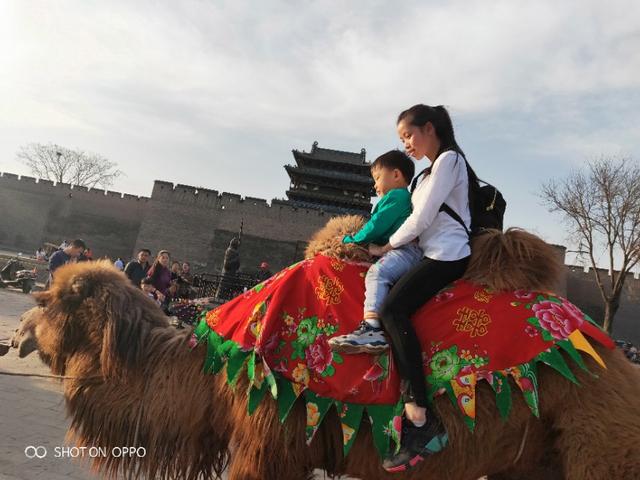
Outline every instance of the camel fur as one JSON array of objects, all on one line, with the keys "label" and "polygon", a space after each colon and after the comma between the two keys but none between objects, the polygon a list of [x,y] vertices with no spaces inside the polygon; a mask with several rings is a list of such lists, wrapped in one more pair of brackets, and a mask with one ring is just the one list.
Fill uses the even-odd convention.
[{"label": "camel fur", "polygon": [[[619,351],[595,347],[608,366],[604,371],[589,358],[584,359],[592,374],[575,370],[579,385],[574,385],[550,368],[539,367],[540,418],[534,418],[521,396],[514,394],[512,411],[506,421],[500,420],[492,389],[483,381],[477,387],[477,422],[474,434],[465,426],[458,410],[446,397],[438,397],[434,405],[449,432],[450,444],[441,452],[427,459],[409,473],[385,474],[374,447],[370,430],[364,423],[347,458],[342,457],[342,435],[336,411],[330,410],[310,446],[305,445],[305,405],[300,399],[283,425],[279,423],[275,401],[265,398],[251,417],[247,415],[246,385],[240,381],[232,391],[223,375],[203,375],[206,345],[190,346],[190,331],[173,329],[157,306],[107,262],[89,262],[61,267],[51,290],[35,295],[41,307],[32,311],[32,321],[23,323],[23,336],[36,338],[39,353],[54,373],[74,377],[64,381],[64,397],[72,421],[70,434],[80,446],[145,446],[147,454],[142,458],[97,458],[94,466],[108,476],[138,473],[150,478],[217,478],[226,469],[229,480],[300,479],[311,478],[314,467],[335,475],[349,475],[360,479],[472,480],[486,474],[493,480],[593,480],[637,478],[640,465],[640,373]],[[542,240],[534,236],[524,238],[519,230],[492,233],[500,248],[531,241],[530,249],[511,248],[510,268],[514,276],[522,268],[531,269],[529,251],[544,251]],[[315,248],[325,252],[341,230],[340,220],[332,220],[326,231],[315,235]],[[497,273],[478,267],[470,272],[490,282],[498,281]],[[547,278],[537,277],[535,286],[551,289],[555,281],[552,267]],[[346,234],[358,230],[349,218]],[[474,246],[474,256],[487,254]],[[517,288],[532,287],[518,283]]]}]

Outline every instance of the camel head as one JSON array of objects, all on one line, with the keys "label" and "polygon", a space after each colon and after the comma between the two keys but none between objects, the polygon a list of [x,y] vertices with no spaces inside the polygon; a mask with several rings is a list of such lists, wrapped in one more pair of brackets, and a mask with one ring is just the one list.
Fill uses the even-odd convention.
[{"label": "camel head", "polygon": [[125,369],[134,369],[140,366],[142,339],[153,327],[168,327],[168,320],[157,306],[129,281],[124,274],[106,262],[85,262],[67,265],[56,271],[55,280],[49,290],[34,294],[39,307],[32,309],[28,319],[21,325],[22,337],[17,340],[24,356],[37,345],[41,357],[51,368],[54,373],[64,375],[69,360],[75,355],[81,355],[98,365],[104,377],[119,375]]},{"label": "camel head", "polygon": [[563,259],[558,251],[539,237],[520,228],[510,228],[504,231],[490,229],[472,239],[471,248],[472,252],[470,261],[464,278],[475,283],[483,284],[492,290],[499,291],[518,290],[557,291],[563,267]]},{"label": "camel head", "polygon": [[[15,331],[10,343],[10,346],[18,349],[18,354],[21,359],[38,349],[35,333],[35,329],[38,323],[42,321],[42,309],[39,307],[34,307],[22,314],[19,326]],[[43,360],[48,364],[50,363],[47,358],[41,355]]]},{"label": "camel head", "polygon": [[354,234],[360,230],[366,221],[362,216],[356,215],[349,215],[331,218],[325,226],[313,235],[305,252],[305,258],[309,259],[313,257],[317,254],[322,254],[336,258],[347,260],[371,262],[372,260],[366,248],[353,244],[342,244],[342,236]]}]

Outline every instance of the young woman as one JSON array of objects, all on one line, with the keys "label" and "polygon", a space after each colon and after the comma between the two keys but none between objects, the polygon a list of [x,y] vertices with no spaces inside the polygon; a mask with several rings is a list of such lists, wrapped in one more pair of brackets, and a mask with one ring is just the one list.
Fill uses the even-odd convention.
[{"label": "young woman", "polygon": [[156,289],[159,297],[161,301],[164,301],[164,297],[169,293],[169,289],[171,285],[171,272],[168,267],[169,266],[170,256],[169,252],[165,250],[160,250],[153,264],[149,270],[147,275],[151,280],[152,284]]},{"label": "young woman", "polygon": [[413,212],[402,225],[390,238],[388,244],[382,247],[370,246],[370,254],[379,256],[416,240],[424,253],[424,258],[395,284],[382,307],[380,318],[385,331],[389,338],[399,374],[402,379],[402,391],[405,404],[405,415],[400,451],[385,458],[383,467],[391,472],[402,471],[417,464],[426,456],[442,449],[447,444],[447,434],[440,420],[428,406],[421,348],[410,319],[415,312],[441,289],[464,274],[470,255],[469,237],[464,226],[440,208],[445,204],[460,216],[469,229],[471,222],[468,192],[469,186],[464,153],[456,142],[450,116],[443,106],[416,105],[398,115],[397,131],[407,153],[417,161],[426,158],[431,164],[414,179],[412,198]]}]

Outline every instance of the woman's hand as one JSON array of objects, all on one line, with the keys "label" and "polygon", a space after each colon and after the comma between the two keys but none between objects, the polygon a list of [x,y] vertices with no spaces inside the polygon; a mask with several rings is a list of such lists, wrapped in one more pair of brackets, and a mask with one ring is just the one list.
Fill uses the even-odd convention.
[{"label": "woman's hand", "polygon": [[369,254],[376,257],[380,257],[382,256],[389,251],[393,249],[390,244],[387,244],[383,246],[380,246],[371,244],[369,247]]}]

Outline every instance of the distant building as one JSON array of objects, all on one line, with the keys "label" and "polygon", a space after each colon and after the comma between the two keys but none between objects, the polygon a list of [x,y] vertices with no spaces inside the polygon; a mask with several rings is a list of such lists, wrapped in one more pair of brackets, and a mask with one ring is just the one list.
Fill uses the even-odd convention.
[{"label": "distant building", "polygon": [[286,193],[290,203],[296,207],[317,209],[336,214],[358,214],[368,216],[372,208],[371,197],[375,195],[373,187],[374,183],[370,171],[371,164],[366,162],[366,152],[364,148],[358,153],[349,152],[320,148],[315,141],[310,152],[292,151],[297,166],[286,165],[285,168],[291,180],[290,188]]}]

